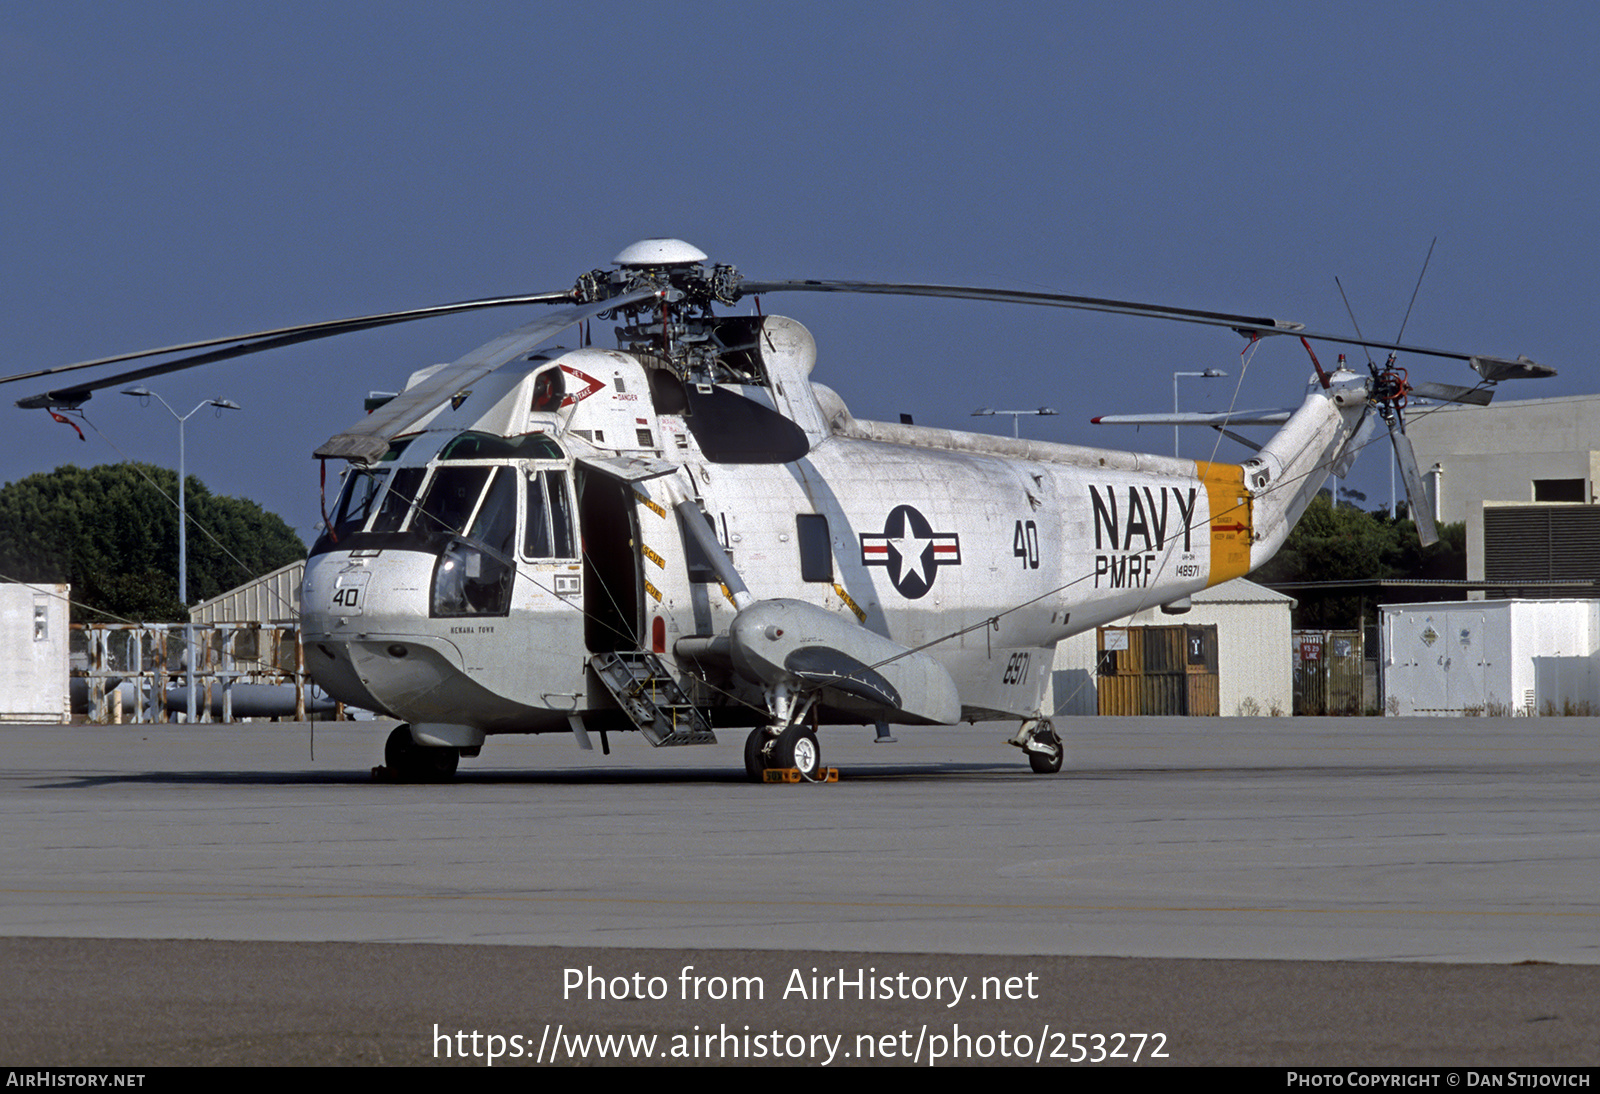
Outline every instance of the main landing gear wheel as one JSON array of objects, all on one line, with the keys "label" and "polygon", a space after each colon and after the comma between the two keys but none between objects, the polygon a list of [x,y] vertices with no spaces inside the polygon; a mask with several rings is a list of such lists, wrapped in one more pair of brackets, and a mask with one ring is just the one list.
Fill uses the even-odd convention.
[{"label": "main landing gear wheel", "polygon": [[408,724],[400,724],[389,736],[385,745],[385,764],[394,779],[405,782],[445,782],[453,777],[459,764],[460,753],[458,749],[447,747],[427,747],[416,744]]},{"label": "main landing gear wheel", "polygon": [[784,731],[772,747],[772,766],[780,768],[796,768],[806,780],[814,780],[820,770],[820,745],[814,732],[804,725],[795,725]]},{"label": "main landing gear wheel", "polygon": [[765,727],[758,727],[749,734],[745,743],[744,755],[747,777],[754,782],[762,782],[763,773],[768,766],[768,742],[772,740]]},{"label": "main landing gear wheel", "polygon": [[[1054,774],[1059,772],[1063,764],[1064,748],[1060,739],[1053,729],[1046,724],[1035,733],[1027,749],[1027,754],[1032,772],[1039,774]],[[1044,746],[1048,751],[1038,751],[1039,746]]]}]

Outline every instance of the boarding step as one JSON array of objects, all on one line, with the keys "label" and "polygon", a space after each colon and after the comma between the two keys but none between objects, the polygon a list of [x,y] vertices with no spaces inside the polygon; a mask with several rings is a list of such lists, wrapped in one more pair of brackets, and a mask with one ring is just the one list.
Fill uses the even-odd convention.
[{"label": "boarding step", "polygon": [[716,739],[706,716],[695,706],[655,654],[642,650],[607,652],[593,655],[589,660],[596,674],[644,736],[654,746],[714,744]]}]

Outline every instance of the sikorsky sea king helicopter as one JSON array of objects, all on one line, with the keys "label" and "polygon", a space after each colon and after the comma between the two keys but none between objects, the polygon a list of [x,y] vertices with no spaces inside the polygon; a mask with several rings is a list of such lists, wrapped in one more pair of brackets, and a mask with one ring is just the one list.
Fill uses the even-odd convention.
[{"label": "sikorsky sea king helicopter", "polygon": [[[1387,426],[1413,503],[1425,497],[1402,417],[1408,394],[1486,404],[1497,381],[1554,374],[1536,363],[1315,334],[1272,319],[1048,293],[841,281],[751,281],[678,239],[637,242],[565,291],[478,300],[189,343],[8,377],[7,382],[164,354],[168,361],[19,401],[22,408],[73,408],[102,387],[323,337],[484,307],[565,305],[448,364],[416,371],[403,392],[315,450],[316,458],[348,460],[343,486],[307,561],[301,628],[311,675],[335,698],[401,719],[384,748],[388,770],[403,778],[448,777],[493,734],[564,732],[589,749],[591,735],[636,729],[655,746],[713,743],[716,728],[750,727],[743,758],[752,779],[773,767],[819,772],[818,725],[945,724],[983,719],[1016,720],[1015,738],[1036,773],[1058,772],[1064,751],[1044,703],[1057,642],[1152,605],[1182,607],[1191,593],[1252,571],[1277,550],[1328,474],[1344,475],[1378,418]],[[1206,424],[1220,429],[1270,423],[1277,432],[1241,464],[1194,461],[855,419],[835,392],[811,379],[816,345],[801,323],[774,315],[716,315],[741,299],[795,291],[920,295],[1084,309],[1228,327],[1249,338],[1289,334],[1304,342],[1315,373],[1298,410],[1104,418],[1101,422]],[[1393,361],[1399,352],[1464,360],[1482,377],[1476,388],[1410,382]],[[1323,369],[1309,338],[1389,350],[1386,367]],[[592,347],[586,333],[592,320],[616,320],[616,349]],[[1426,504],[1411,506],[1425,544],[1436,538]],[[577,324],[579,349],[540,348]]]}]

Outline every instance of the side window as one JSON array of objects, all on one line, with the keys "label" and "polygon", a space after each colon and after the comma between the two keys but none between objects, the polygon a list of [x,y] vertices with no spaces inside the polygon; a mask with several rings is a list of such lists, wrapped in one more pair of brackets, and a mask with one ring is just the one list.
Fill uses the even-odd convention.
[{"label": "side window", "polygon": [[579,556],[575,544],[570,498],[565,471],[553,470],[544,472],[551,512],[551,526],[553,545],[556,557],[565,558],[575,558]]},{"label": "side window", "polygon": [[527,479],[527,504],[524,534],[523,555],[529,558],[551,558],[551,543],[549,513],[544,491],[543,476],[537,472],[530,472]]},{"label": "side window", "polygon": [[797,543],[799,548],[802,579],[807,582],[832,582],[834,578],[833,562],[827,518],[823,515],[803,514],[797,516]]},{"label": "side window", "polygon": [[577,554],[574,543],[572,513],[565,471],[529,472],[527,477],[526,508],[522,554],[528,558],[576,558]]}]

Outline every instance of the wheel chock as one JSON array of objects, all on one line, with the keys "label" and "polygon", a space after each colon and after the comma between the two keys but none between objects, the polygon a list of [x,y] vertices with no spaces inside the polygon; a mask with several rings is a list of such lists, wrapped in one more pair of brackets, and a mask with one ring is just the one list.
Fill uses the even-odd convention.
[{"label": "wheel chock", "polygon": [[763,771],[763,783],[799,783],[804,782],[833,783],[839,781],[839,771],[835,768],[821,768],[813,779],[806,779],[797,768],[770,768]]}]

